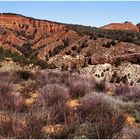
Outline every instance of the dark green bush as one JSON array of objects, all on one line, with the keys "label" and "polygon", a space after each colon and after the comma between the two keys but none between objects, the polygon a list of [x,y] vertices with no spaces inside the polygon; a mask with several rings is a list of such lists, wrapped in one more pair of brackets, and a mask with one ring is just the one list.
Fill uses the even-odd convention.
[{"label": "dark green bush", "polygon": [[117,41],[113,40],[109,43],[113,46],[116,46],[116,42]]},{"label": "dark green bush", "polygon": [[45,69],[48,68],[48,64],[47,61],[43,60],[39,60],[37,59],[33,62],[36,66],[37,65],[41,67],[41,69]]},{"label": "dark green bush", "polygon": [[88,47],[88,46],[87,42],[82,42],[81,47],[82,48]]},{"label": "dark green bush", "polygon": [[74,51],[77,50],[77,46],[73,46],[71,49]]}]

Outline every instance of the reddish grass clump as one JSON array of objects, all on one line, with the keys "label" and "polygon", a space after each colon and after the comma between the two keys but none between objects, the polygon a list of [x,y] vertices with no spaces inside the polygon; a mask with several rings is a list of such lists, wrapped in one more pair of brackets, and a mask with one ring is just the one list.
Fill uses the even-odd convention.
[{"label": "reddish grass clump", "polygon": [[1,72],[0,75],[0,82],[1,80],[0,85],[0,108],[1,110],[8,109],[13,109],[15,107],[14,96],[12,95],[13,87],[12,88],[13,77],[9,74],[11,73],[5,72]]},{"label": "reddish grass clump", "polygon": [[95,115],[101,110],[98,109],[104,105],[104,103],[103,94],[99,94],[99,95],[95,93],[94,93],[90,95],[86,95],[85,97],[81,98],[80,103],[81,104],[78,109],[78,113],[79,113],[81,119],[84,120],[90,120],[94,119]]},{"label": "reddish grass clump", "polygon": [[17,138],[22,139],[40,139],[45,137],[43,137],[42,128],[45,124],[45,118],[40,118],[36,116],[34,115],[36,114],[33,114],[26,116],[25,121],[26,119],[26,125],[22,130],[17,137]]},{"label": "reddish grass clump", "polygon": [[102,139],[106,138],[111,138],[122,130],[125,120],[122,113],[118,110],[107,103],[104,99],[103,95],[102,94],[100,95],[92,95],[86,96],[80,100],[81,104],[81,105],[78,110],[78,112],[80,119],[81,122],[86,122],[84,121],[90,122],[90,126],[86,129],[87,133],[86,134],[88,138],[97,138]]},{"label": "reddish grass clump", "polygon": [[129,90],[131,91],[127,93],[126,96],[123,97],[125,98],[129,101],[133,101],[131,100],[135,101],[139,101],[140,99],[140,88],[138,87],[133,87]]},{"label": "reddish grass clump", "polygon": [[70,117],[69,119],[70,112],[69,108],[66,106],[67,105],[62,102],[60,102],[56,104],[52,106],[51,105],[48,109],[47,118],[47,123],[50,124],[64,124],[69,123],[69,121]]},{"label": "reddish grass clump", "polygon": [[120,85],[116,85],[114,90],[114,94],[115,93],[118,95],[124,95],[130,93],[130,88],[128,84],[118,84]]},{"label": "reddish grass clump", "polygon": [[11,115],[9,116],[5,114],[5,118],[1,119],[3,118],[1,116],[0,125],[0,137],[3,138],[17,138],[22,128],[22,125],[13,114],[9,114]]},{"label": "reddish grass clump", "polygon": [[66,86],[70,89],[70,96],[73,98],[83,97],[84,95],[88,93],[92,90],[92,85],[93,87],[91,80],[91,79],[86,78],[77,74],[73,74],[73,75],[71,74],[67,79],[66,78],[64,84],[65,82]]},{"label": "reddish grass clump", "polygon": [[44,71],[40,71],[42,72],[36,72],[35,75],[35,79],[37,83],[37,85],[42,86],[47,85],[45,84],[49,84],[60,83],[62,79],[60,78],[62,78],[62,74],[58,72],[49,71],[51,72]]},{"label": "reddish grass clump", "polygon": [[67,88],[65,87],[63,87],[57,84],[50,84],[46,85],[42,88],[39,89],[40,95],[39,94],[40,98],[40,101],[44,103],[43,104],[47,106],[51,106],[58,103],[66,103],[64,102],[68,101],[69,97],[69,93]]},{"label": "reddish grass clump", "polygon": [[74,82],[69,85],[70,90],[70,94],[72,98],[74,98],[83,97],[86,93],[90,92],[90,87],[89,83],[88,83],[85,81],[77,81],[79,82]]},{"label": "reddish grass clump", "polygon": [[12,74],[9,73],[11,72],[0,72],[0,81],[3,82],[7,83],[8,84],[13,83],[15,79],[12,75]]},{"label": "reddish grass clump", "polygon": [[39,97],[40,95],[40,100],[38,101],[42,102],[44,107],[46,107],[47,111],[48,111],[47,114],[47,122],[50,124],[65,123],[69,120],[67,120],[68,113],[69,115],[69,110],[67,106],[66,107],[66,102],[70,99],[69,92],[67,88],[59,85],[57,84],[49,84],[47,85],[46,85],[42,88],[39,90],[40,94]]}]

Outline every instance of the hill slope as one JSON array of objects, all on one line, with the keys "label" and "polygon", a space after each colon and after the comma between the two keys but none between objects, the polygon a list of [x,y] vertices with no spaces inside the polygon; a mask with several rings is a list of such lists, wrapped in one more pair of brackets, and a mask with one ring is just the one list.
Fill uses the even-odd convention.
[{"label": "hill slope", "polygon": [[117,63],[121,61],[127,61],[133,63],[139,64],[140,54],[140,48],[139,44],[140,40],[140,35],[138,32],[122,31],[111,31],[100,29],[94,27],[90,27],[75,25],[71,25],[53,22],[45,20],[34,19],[20,15],[12,14],[8,13],[6,14],[0,14],[0,47],[10,50],[13,52],[26,57],[29,59],[35,58],[45,60],[49,62],[54,62],[55,65],[62,66],[64,62],[68,65],[75,63],[81,66],[85,66],[88,64],[99,64],[108,63],[112,64]]}]

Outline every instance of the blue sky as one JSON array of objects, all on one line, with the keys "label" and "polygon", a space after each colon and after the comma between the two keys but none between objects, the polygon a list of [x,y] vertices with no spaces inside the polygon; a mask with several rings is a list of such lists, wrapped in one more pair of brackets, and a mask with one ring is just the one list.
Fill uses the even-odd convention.
[{"label": "blue sky", "polygon": [[0,5],[0,11],[1,13],[5,12],[9,12],[21,14],[32,17],[37,18],[50,20],[60,22],[67,23],[80,24],[99,27],[112,22],[118,22],[131,21],[135,24],[140,22],[140,1],[133,2],[125,1],[124,2],[120,1],[116,2],[114,1],[97,1],[99,2],[93,1],[88,2],[84,1],[80,2],[80,1],[75,2],[75,1],[68,2],[68,1],[41,1],[17,1],[13,1],[7,2],[9,1],[2,2],[1,0]]}]

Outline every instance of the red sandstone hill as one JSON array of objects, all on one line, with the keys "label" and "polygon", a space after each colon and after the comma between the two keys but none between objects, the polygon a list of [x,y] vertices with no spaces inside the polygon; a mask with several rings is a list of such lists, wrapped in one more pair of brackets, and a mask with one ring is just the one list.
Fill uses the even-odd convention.
[{"label": "red sandstone hill", "polygon": [[[58,65],[61,60],[62,56],[64,56],[68,56],[72,58],[71,61],[77,61],[76,57],[81,56],[82,61],[80,61],[83,65],[87,64],[113,63],[117,60],[128,61],[134,63],[140,63],[140,46],[132,43],[121,42],[116,40],[115,43],[111,43],[112,39],[108,39],[104,37],[100,38],[101,37],[93,38],[89,35],[85,34],[80,35],[79,33],[71,28],[65,24],[58,23],[44,20],[35,19],[14,14],[0,14],[0,47],[5,49],[9,49],[13,52],[23,55],[29,58],[36,56],[37,58],[49,61],[53,61],[52,57],[53,58],[57,56],[61,56],[56,62]],[[139,31],[130,23],[124,23],[121,28],[118,24],[115,24],[116,28],[117,29],[123,29],[124,26],[126,30],[130,28],[136,31]],[[79,64],[79,59],[78,62]]]},{"label": "red sandstone hill", "polygon": [[122,23],[113,23],[106,25],[100,28],[103,29],[116,30],[123,30],[134,31],[138,32],[140,29],[139,27],[135,25],[130,22],[126,22]]}]

